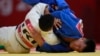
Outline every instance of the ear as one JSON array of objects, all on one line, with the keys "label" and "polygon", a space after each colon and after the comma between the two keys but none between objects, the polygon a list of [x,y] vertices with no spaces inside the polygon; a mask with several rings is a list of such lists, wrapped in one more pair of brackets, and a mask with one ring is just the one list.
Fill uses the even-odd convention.
[{"label": "ear", "polygon": [[50,14],[48,7],[49,6],[46,6],[44,11],[44,15],[49,14]]},{"label": "ear", "polygon": [[80,40],[85,41],[87,39],[85,38],[80,38]]}]

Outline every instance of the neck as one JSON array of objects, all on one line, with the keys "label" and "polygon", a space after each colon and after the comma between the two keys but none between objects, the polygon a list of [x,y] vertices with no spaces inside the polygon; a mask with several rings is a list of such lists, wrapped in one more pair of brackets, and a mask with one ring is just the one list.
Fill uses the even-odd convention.
[{"label": "neck", "polygon": [[78,39],[67,37],[63,37],[63,40],[66,42],[71,42],[76,40]]}]

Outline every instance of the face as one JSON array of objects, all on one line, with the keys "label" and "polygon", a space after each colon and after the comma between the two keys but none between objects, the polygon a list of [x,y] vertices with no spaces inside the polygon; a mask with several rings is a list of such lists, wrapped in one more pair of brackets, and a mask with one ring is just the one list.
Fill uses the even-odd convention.
[{"label": "face", "polygon": [[74,41],[70,43],[70,47],[74,50],[80,52],[86,47],[85,40],[87,39],[83,38],[81,38],[79,39]]}]

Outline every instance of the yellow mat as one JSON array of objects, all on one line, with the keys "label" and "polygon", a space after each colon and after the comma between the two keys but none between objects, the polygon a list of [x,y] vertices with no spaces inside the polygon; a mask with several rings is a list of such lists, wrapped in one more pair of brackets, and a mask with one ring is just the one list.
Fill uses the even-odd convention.
[{"label": "yellow mat", "polygon": [[40,52],[42,53],[38,52],[31,52],[28,54],[10,54],[6,52],[4,52],[0,53],[0,56],[100,56],[100,50],[98,50],[94,53],[79,53],[75,52],[65,53],[50,53]]}]

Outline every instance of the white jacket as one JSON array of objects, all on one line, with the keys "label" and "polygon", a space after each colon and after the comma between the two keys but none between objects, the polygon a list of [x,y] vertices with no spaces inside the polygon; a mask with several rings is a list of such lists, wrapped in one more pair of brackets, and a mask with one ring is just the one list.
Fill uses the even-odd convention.
[{"label": "white jacket", "polygon": [[[39,23],[39,19],[41,15],[44,15],[44,11],[47,5],[47,4],[44,4],[44,3],[39,3],[35,5],[32,9],[29,11],[28,14],[26,15],[25,20],[18,27],[16,31],[16,36],[17,36],[17,38],[21,44],[22,43],[26,48],[32,48],[32,46],[35,46],[36,47],[37,46],[37,43],[36,44],[34,44],[31,41],[33,41],[34,39],[33,39],[34,37],[32,35],[36,34],[34,30],[32,30],[32,27],[37,31],[39,31],[41,34],[46,43],[47,42],[48,44],[50,44],[50,45],[55,45],[59,43],[59,41],[57,38],[54,34],[52,30],[51,31],[45,32],[41,30],[40,31],[39,24],[38,24]],[[26,29],[27,30],[27,33],[26,34],[29,33],[28,35],[31,36],[32,38],[29,38],[28,40],[25,34],[23,32],[24,29]],[[22,31],[18,32],[19,31],[19,28]],[[30,22],[30,23],[25,22],[28,20],[28,22]],[[24,37],[22,38],[22,36]],[[23,41],[23,39],[25,40]],[[23,24],[24,24],[24,27]],[[30,26],[32,26],[30,27]],[[25,41],[27,41],[25,42]],[[28,42],[26,43],[26,42]],[[28,45],[30,45],[28,46]],[[28,44],[27,44],[28,43]]]}]

